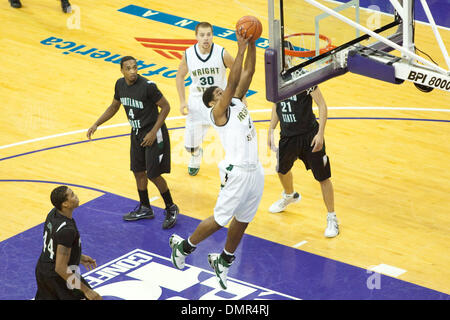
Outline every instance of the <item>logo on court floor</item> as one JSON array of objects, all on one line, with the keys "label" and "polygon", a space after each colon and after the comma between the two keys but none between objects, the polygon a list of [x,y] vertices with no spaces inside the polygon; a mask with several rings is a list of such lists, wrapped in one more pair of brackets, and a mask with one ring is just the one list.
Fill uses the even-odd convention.
[{"label": "logo on court floor", "polygon": [[157,53],[169,59],[182,59],[182,53],[188,48],[198,42],[194,39],[167,39],[145,38],[134,38],[139,42],[145,47],[153,49]]},{"label": "logo on court floor", "polygon": [[82,275],[89,283],[94,290],[104,297],[113,297],[126,300],[171,300],[175,299],[204,300],[230,299],[261,300],[296,300],[296,298],[277,292],[234,279],[228,279],[228,289],[225,291],[220,288],[212,271],[188,265],[184,270],[179,270],[173,267],[170,259],[141,249],[136,249],[126,254]]}]

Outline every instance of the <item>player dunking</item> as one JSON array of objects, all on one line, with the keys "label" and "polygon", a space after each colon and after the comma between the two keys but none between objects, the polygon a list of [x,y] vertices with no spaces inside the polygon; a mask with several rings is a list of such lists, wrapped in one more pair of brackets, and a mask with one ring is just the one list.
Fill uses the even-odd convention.
[{"label": "player dunking", "polygon": [[[176,268],[180,269],[184,268],[186,256],[193,252],[197,245],[215,232],[231,222],[228,231],[224,249],[221,254],[213,253],[208,255],[208,260],[215,273],[221,287],[226,289],[228,271],[234,259],[234,253],[239,244],[248,225],[255,215],[262,196],[264,185],[264,172],[258,158],[256,131],[246,106],[242,101],[250,85],[255,70],[256,54],[255,42],[247,39],[236,31],[238,42],[238,52],[231,70],[225,90],[215,86],[208,88],[203,95],[204,104],[210,108],[210,120],[218,132],[225,151],[225,159],[219,163],[223,186],[219,194],[214,211],[214,215],[202,221],[191,235],[186,240],[173,233],[169,242],[172,249],[172,262]],[[247,52],[243,71],[241,70],[246,48]]]},{"label": "player dunking", "polygon": [[[176,77],[176,82],[178,94],[180,102],[180,111],[183,115],[187,114],[185,132],[185,149],[192,154],[188,166],[188,171],[189,175],[194,176],[198,173],[200,166],[203,152],[202,147],[202,142],[210,126],[208,118],[208,112],[202,101],[202,96],[205,89],[211,86],[217,86],[223,89],[226,85],[226,68],[231,68],[234,61],[233,57],[222,47],[213,42],[213,28],[211,24],[207,22],[200,22],[195,29],[195,33],[198,43],[188,48],[185,53],[180,63]],[[189,94],[188,102],[186,104],[184,80],[188,72],[192,81]]]},{"label": "player dunking", "polygon": [[54,207],[49,213],[44,224],[43,243],[43,249],[36,266],[35,272],[37,284],[36,300],[75,300],[90,299],[101,300],[102,298],[98,293],[94,291],[80,274],[78,265],[81,263],[89,270],[96,267],[96,261],[90,257],[82,254],[80,235],[73,217],[73,212],[79,205],[79,199],[71,189],[66,186],[59,186],[52,191],[50,198]]},{"label": "player dunking", "polygon": [[[146,79],[137,73],[137,64],[135,59],[129,55],[121,59],[121,70],[124,76],[116,81],[115,92],[112,103],[93,125],[88,129],[87,136],[89,140],[99,126],[113,117],[119,109],[121,104],[123,105],[132,129],[131,136],[130,167],[135,176],[140,202],[139,207],[124,216],[124,220],[129,221],[154,218],[154,214],[150,205],[147,187],[149,178],[158,189],[166,205],[166,215],[163,225],[164,229],[173,227],[176,223],[179,210],[176,204],[174,204],[167,183],[161,174],[170,172],[170,143],[168,130],[164,122],[170,110],[169,103],[160,91],[155,83]],[[162,109],[158,113],[158,107]]]}]

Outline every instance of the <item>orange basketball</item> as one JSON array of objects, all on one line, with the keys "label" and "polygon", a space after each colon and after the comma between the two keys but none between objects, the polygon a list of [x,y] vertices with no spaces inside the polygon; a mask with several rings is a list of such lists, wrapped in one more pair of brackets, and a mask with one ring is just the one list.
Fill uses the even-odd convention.
[{"label": "orange basketball", "polygon": [[244,17],[240,18],[236,24],[236,30],[237,32],[241,32],[241,34],[247,34],[247,36],[251,36],[251,41],[255,41],[261,36],[262,30],[262,25],[260,21],[256,17],[252,16],[242,16]]}]

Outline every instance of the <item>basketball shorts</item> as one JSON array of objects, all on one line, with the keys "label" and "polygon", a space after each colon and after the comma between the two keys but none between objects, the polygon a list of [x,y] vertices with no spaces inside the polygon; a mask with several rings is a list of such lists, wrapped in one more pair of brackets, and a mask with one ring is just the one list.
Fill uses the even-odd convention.
[{"label": "basketball shorts", "polygon": [[[69,289],[66,283],[60,276],[56,274],[52,275],[48,275],[40,271],[38,267],[35,270],[37,286],[37,291],[35,296],[35,300],[81,300],[86,299],[85,295],[81,290],[77,289]],[[80,281],[90,288],[91,288],[85,279],[80,275]]]},{"label": "basketball shorts", "polygon": [[189,108],[189,112],[186,118],[185,131],[185,148],[195,148],[200,147],[211,125],[209,119],[209,110],[204,104],[201,97],[191,97],[190,95],[188,104]]},{"label": "basketball shorts", "polygon": [[312,170],[314,177],[317,181],[323,181],[331,177],[331,171],[330,162],[325,150],[325,141],[322,150],[316,152],[312,152],[311,141],[317,133],[318,129],[306,134],[289,137],[281,137],[279,143],[279,147],[277,155],[278,162],[277,165],[277,173],[285,174],[290,171],[295,161],[298,159],[302,160],[307,170]]},{"label": "basketball shorts", "polygon": [[170,142],[168,130],[165,124],[158,130],[154,143],[150,146],[142,147],[141,144],[148,131],[144,132],[140,132],[136,135],[133,130],[130,136],[131,141],[130,154],[130,169],[134,172],[141,172],[146,171],[149,179],[154,178],[159,176],[164,173],[170,173],[171,166],[170,151]]},{"label": "basketball shorts", "polygon": [[219,169],[221,180],[221,188],[214,210],[214,216],[215,220],[219,225],[224,226],[228,224],[233,217],[240,222],[247,223],[251,222],[255,215],[262,197],[264,186],[264,169],[260,163],[248,167],[233,166],[221,161],[219,164]]}]

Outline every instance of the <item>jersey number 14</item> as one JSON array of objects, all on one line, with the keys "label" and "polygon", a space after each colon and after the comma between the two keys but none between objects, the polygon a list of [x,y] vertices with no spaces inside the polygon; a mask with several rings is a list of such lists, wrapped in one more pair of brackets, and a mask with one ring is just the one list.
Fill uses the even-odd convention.
[{"label": "jersey number 14", "polygon": [[48,234],[46,230],[43,237],[43,251],[45,254],[46,249],[48,250],[50,258],[51,259],[53,260],[54,255],[53,240],[54,239],[50,238],[48,244],[46,242]]}]

